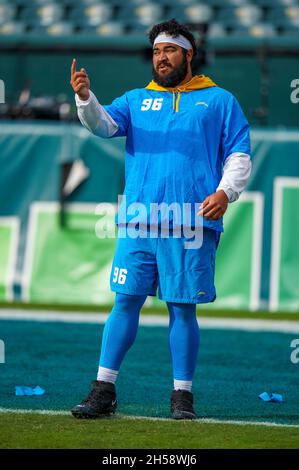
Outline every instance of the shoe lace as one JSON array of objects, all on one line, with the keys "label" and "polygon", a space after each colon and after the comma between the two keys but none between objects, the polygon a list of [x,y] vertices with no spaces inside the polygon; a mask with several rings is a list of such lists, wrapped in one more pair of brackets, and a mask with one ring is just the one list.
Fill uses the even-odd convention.
[{"label": "shoe lace", "polygon": [[93,382],[93,387],[92,389],[86,398],[82,402],[82,404],[93,404],[98,403],[102,401],[102,396],[103,392],[102,392],[95,386],[95,382]]},{"label": "shoe lace", "polygon": [[175,410],[176,409],[188,411],[194,412],[193,411],[193,405],[191,401],[187,398],[183,396],[179,396],[174,399],[173,398],[172,404]]}]

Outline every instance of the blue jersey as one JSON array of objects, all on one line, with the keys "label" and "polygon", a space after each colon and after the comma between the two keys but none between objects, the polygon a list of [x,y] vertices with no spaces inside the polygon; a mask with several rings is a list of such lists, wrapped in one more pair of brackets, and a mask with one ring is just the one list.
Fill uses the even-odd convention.
[{"label": "blue jersey", "polygon": [[[146,223],[150,223],[151,203],[165,203],[170,206],[173,202],[191,209],[191,221],[188,217],[188,224],[194,225],[198,223],[195,209],[209,195],[215,192],[221,179],[223,163],[229,155],[235,152],[250,153],[249,125],[235,97],[229,92],[217,86],[207,77],[201,75],[193,77],[187,84],[177,88],[162,88],[153,81],[145,88],[133,90],[114,100],[111,105],[104,107],[118,125],[118,130],[112,137],[126,136],[125,181],[126,210],[131,204],[141,203],[147,208],[146,212],[139,212],[139,221],[143,214]],[[201,218],[204,226],[222,232],[222,220],[214,221]],[[121,206],[116,220],[117,224],[122,213],[122,221],[130,222],[135,214],[124,213]],[[170,211],[169,218],[173,225],[184,224],[181,217],[176,218]]]}]

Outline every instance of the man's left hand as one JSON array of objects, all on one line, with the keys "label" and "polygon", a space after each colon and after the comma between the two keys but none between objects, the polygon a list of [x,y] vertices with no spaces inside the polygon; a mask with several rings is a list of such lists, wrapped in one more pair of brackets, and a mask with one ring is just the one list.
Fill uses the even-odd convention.
[{"label": "man's left hand", "polygon": [[223,190],[218,190],[218,191],[206,197],[206,198],[200,206],[200,210],[197,215],[202,216],[209,220],[219,220],[223,216],[227,209],[228,203],[228,198],[226,194]]}]

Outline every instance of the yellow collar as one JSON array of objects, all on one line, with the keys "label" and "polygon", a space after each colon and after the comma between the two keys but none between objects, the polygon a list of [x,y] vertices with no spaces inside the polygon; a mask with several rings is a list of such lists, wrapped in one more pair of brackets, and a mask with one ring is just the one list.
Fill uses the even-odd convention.
[{"label": "yellow collar", "polygon": [[195,75],[191,80],[184,84],[178,87],[163,87],[159,85],[153,80],[146,86],[146,89],[158,91],[179,92],[186,92],[209,87],[217,86],[210,78],[202,74],[200,75]]},{"label": "yellow collar", "polygon": [[[180,96],[181,92],[188,92],[200,89],[212,87],[217,86],[210,78],[206,76],[202,74],[200,75],[196,75],[190,80],[186,83],[180,86],[176,87],[163,87],[158,84],[153,80],[145,87],[149,90],[171,92],[173,93],[173,108],[177,113],[179,110],[179,106]],[[177,92],[178,94],[177,99],[175,93]]]}]

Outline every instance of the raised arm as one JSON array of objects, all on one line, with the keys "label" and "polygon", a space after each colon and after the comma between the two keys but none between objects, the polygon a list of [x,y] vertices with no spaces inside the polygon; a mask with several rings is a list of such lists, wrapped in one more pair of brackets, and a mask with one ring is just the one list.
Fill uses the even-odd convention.
[{"label": "raised arm", "polygon": [[87,72],[82,67],[79,72],[76,69],[76,59],[73,59],[71,66],[71,78],[70,83],[75,93],[75,99],[77,107],[78,116],[81,123],[86,128],[92,133],[100,137],[107,138],[112,137],[118,130],[118,125],[105,109],[98,101],[96,97],[90,89],[90,81]]}]

